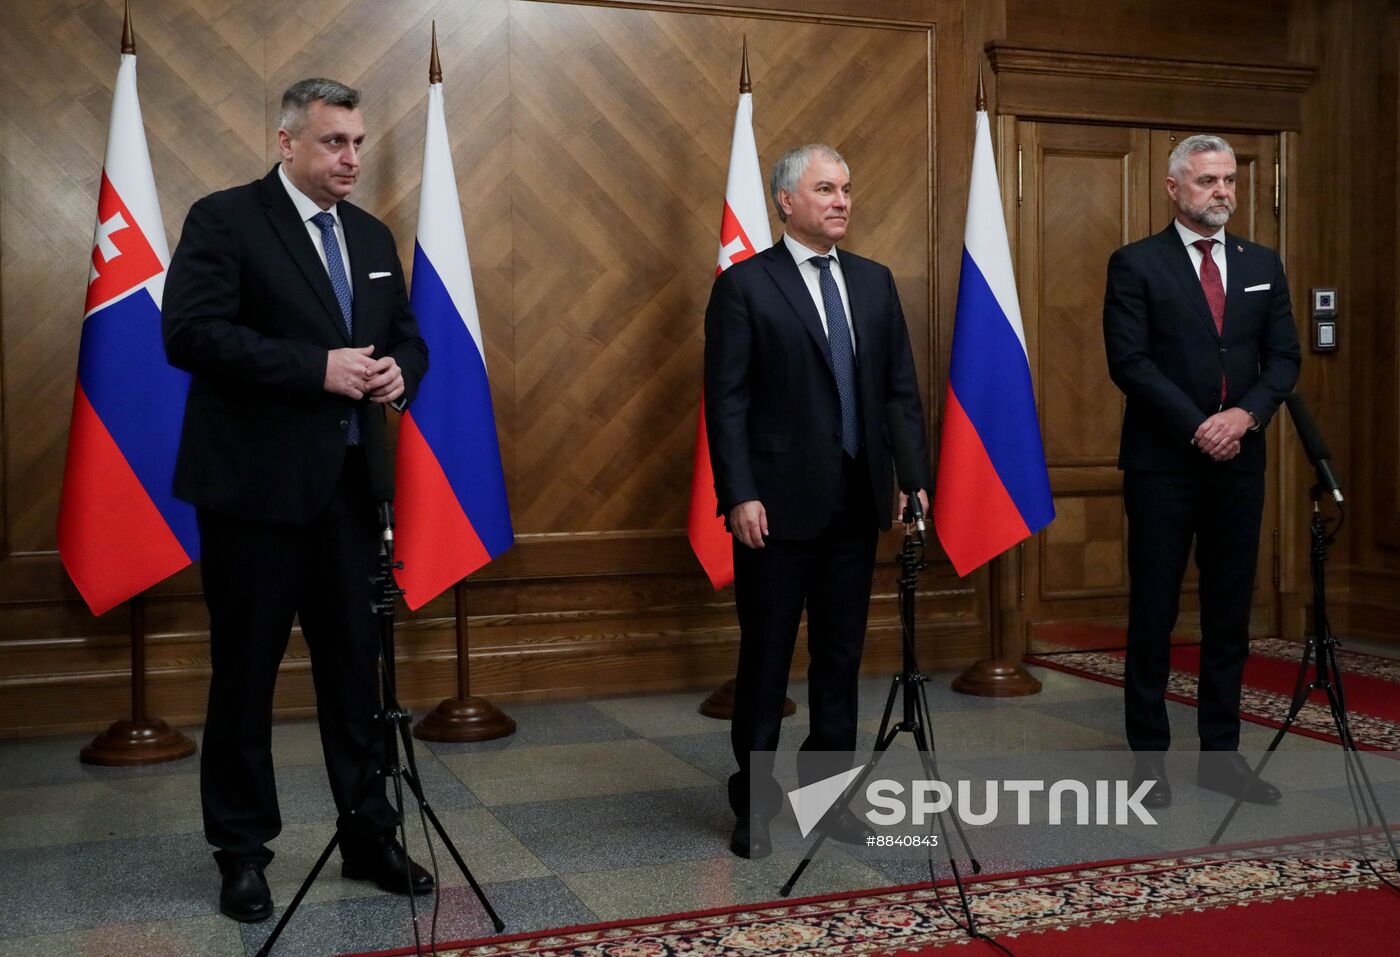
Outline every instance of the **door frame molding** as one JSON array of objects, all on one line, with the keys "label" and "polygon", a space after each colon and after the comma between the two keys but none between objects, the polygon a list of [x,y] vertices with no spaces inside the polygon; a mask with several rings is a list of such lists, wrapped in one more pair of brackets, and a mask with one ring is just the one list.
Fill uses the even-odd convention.
[{"label": "door frame molding", "polygon": [[1317,68],[1308,64],[1265,64],[1102,54],[1048,49],[991,41],[985,48],[990,67],[997,80],[996,112],[1031,119],[1101,122],[1139,126],[1205,126],[1260,132],[1301,129],[1304,95],[1316,78]]}]

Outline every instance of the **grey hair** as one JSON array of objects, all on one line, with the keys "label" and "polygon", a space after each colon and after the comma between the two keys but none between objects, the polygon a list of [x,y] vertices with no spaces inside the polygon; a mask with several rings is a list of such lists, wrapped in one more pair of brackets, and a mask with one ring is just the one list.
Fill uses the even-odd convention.
[{"label": "grey hair", "polygon": [[1175,179],[1179,179],[1189,161],[1189,157],[1193,154],[1205,152],[1225,152],[1234,157],[1234,151],[1228,142],[1220,136],[1208,134],[1196,134],[1183,139],[1175,148],[1170,155],[1168,166],[1168,175]]},{"label": "grey hair", "polygon": [[360,100],[360,91],[333,80],[322,78],[309,78],[298,81],[287,88],[281,99],[281,110],[278,121],[278,127],[294,135],[299,134],[306,124],[309,104],[319,101],[331,106],[352,109],[357,108]]},{"label": "grey hair", "polygon": [[770,175],[770,192],[780,221],[786,222],[787,217],[779,201],[778,196],[780,190],[794,192],[801,177],[805,172],[814,156],[822,156],[840,164],[849,178],[850,172],[847,163],[838,151],[828,145],[817,143],[811,143],[794,148],[783,154],[775,164]]}]

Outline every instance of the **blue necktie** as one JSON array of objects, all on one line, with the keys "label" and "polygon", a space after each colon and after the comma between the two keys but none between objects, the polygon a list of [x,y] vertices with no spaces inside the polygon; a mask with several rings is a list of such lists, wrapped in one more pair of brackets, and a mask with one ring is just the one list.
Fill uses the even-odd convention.
[{"label": "blue necktie", "polygon": [[[346,275],[335,228],[335,218],[329,213],[323,211],[312,216],[310,221],[320,229],[329,277],[340,308],[347,335],[353,343],[352,322],[352,292]],[[347,432],[347,445],[360,445],[359,409],[352,409]]]},{"label": "blue necktie", "polygon": [[826,316],[831,361],[840,402],[842,427],[841,444],[845,454],[855,459],[860,443],[860,434],[855,381],[855,362],[853,346],[838,286],[832,274],[830,257],[816,256],[809,260],[819,268],[819,284]]}]

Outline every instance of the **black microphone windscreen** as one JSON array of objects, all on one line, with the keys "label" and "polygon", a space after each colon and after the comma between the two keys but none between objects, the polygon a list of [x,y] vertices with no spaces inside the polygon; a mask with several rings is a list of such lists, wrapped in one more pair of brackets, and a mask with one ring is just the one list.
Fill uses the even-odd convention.
[{"label": "black microphone windscreen", "polygon": [[1312,417],[1301,395],[1295,392],[1288,395],[1285,401],[1297,432],[1310,462],[1315,465],[1319,462],[1332,459],[1332,455],[1315,421]]},{"label": "black microphone windscreen", "polygon": [[392,501],[394,494],[394,476],[388,453],[386,431],[382,411],[369,403],[361,403],[360,408],[363,452],[365,457],[372,500],[376,503]]},{"label": "black microphone windscreen", "polygon": [[922,473],[913,441],[909,433],[909,427],[904,415],[904,408],[898,403],[890,403],[885,406],[885,417],[900,490],[910,494],[920,487],[919,477]]}]

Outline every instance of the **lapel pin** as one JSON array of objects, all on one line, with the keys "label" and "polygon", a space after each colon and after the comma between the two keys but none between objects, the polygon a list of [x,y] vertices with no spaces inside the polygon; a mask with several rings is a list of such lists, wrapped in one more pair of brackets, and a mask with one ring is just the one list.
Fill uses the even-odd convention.
[{"label": "lapel pin", "polygon": [[1237,252],[1241,253],[1244,251],[1242,246],[1237,244],[1236,248]]}]

